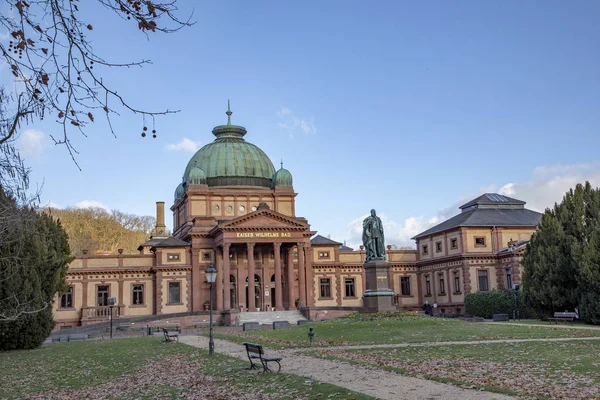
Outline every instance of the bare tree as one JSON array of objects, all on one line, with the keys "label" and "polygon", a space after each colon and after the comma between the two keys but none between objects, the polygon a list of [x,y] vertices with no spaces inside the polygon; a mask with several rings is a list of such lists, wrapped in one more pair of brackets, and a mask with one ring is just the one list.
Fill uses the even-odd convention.
[{"label": "bare tree", "polygon": [[[29,222],[18,219],[27,214],[19,212],[19,207],[28,207],[32,196],[27,194],[29,183],[29,170],[24,164],[15,145],[16,140],[23,125],[47,118],[55,119],[61,127],[59,135],[51,136],[55,144],[64,145],[77,166],[76,153],[71,140],[73,131],[85,135],[86,127],[98,118],[106,118],[111,131],[115,135],[110,118],[127,111],[139,116],[143,127],[143,136],[150,134],[156,137],[155,117],[176,112],[176,110],[145,110],[132,104],[102,78],[102,72],[110,68],[143,67],[150,60],[115,62],[95,51],[91,44],[90,35],[94,28],[93,24],[81,17],[80,8],[98,5],[114,13],[116,18],[135,25],[145,37],[157,32],[170,33],[192,24],[189,19],[178,18],[177,0],[163,2],[146,0],[2,0],[9,10],[0,14],[0,31],[6,29],[9,37],[0,40],[0,64],[5,63],[14,80],[10,87],[0,87],[0,190],[19,202],[18,206],[0,209],[0,284],[23,271],[23,242],[10,235],[19,225]],[[0,321],[12,321],[24,315],[45,310],[53,299],[49,299],[42,305],[32,302],[24,293],[11,293],[0,297]]]},{"label": "bare tree", "polygon": [[[147,60],[120,63],[111,61],[94,51],[87,36],[94,28],[92,24],[80,18],[80,7],[98,4],[115,13],[117,17],[134,24],[146,36],[156,32],[171,33],[191,24],[190,19],[182,20],[178,18],[177,0],[159,3],[148,0],[87,0],[83,2],[76,0],[5,0],[11,12],[0,14],[0,25],[8,30],[9,37],[4,42],[0,41],[0,55],[16,81],[12,93],[0,90],[0,146],[7,144],[18,134],[21,124],[48,117],[55,118],[62,128],[60,136],[51,136],[54,143],[65,146],[76,164],[76,150],[71,143],[70,134],[74,129],[85,136],[85,126],[101,117],[105,117],[114,136],[111,117],[125,111],[141,116],[143,123],[143,132],[156,136],[155,117],[175,112],[169,109],[153,111],[137,108],[104,81],[100,73],[107,67],[141,67],[151,61]],[[3,152],[8,151],[6,146],[0,148]],[[151,127],[147,127],[147,120],[151,121]]]}]

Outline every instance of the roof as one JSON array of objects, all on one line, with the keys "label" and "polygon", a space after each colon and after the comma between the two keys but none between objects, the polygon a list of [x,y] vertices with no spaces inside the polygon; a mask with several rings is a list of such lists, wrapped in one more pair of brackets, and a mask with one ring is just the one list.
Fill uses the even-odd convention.
[{"label": "roof", "polygon": [[324,237],[320,235],[316,235],[310,240],[311,244],[312,245],[333,245],[338,246],[342,245],[342,243],[334,241],[328,238]]},{"label": "roof", "polygon": [[190,243],[177,238],[171,236],[171,237],[164,239],[163,239],[158,243],[152,246],[155,247],[179,247],[190,246]]},{"label": "roof", "polygon": [[523,201],[495,193],[485,193],[478,197],[461,206],[460,209],[465,209],[475,205],[480,206],[524,206],[526,203]]},{"label": "roof", "polygon": [[354,249],[345,245],[341,245],[339,248],[340,251],[354,251]]},{"label": "roof", "polygon": [[416,239],[426,236],[460,227],[489,227],[528,226],[535,227],[541,220],[542,214],[528,209],[482,208],[475,208],[465,212],[465,211],[415,236],[411,239]]},{"label": "roof", "polygon": [[164,236],[163,238],[152,238],[149,240],[139,245],[138,248],[139,249],[142,247],[150,246],[150,247],[154,246],[164,240],[165,240]]},{"label": "roof", "polygon": [[525,248],[529,242],[529,241],[520,240],[518,241],[514,241],[511,246],[504,248],[499,250],[497,254],[500,255],[508,254],[516,252]]}]

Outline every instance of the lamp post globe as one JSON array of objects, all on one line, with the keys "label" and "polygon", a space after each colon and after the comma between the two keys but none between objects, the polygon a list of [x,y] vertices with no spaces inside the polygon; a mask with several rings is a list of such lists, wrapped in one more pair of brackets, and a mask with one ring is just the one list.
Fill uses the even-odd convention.
[{"label": "lamp post globe", "polygon": [[213,289],[213,285],[216,280],[217,274],[217,270],[211,263],[209,267],[205,272],[207,281],[210,285],[209,300],[209,316],[210,314],[209,321],[209,356],[213,356],[214,354],[213,326],[213,322],[212,313],[213,307],[212,303],[213,295],[212,293]]}]

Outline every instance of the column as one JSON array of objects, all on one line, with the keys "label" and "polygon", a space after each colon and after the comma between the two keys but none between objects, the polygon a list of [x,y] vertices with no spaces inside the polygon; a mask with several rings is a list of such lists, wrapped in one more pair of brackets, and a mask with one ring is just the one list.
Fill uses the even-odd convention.
[{"label": "column", "polygon": [[230,243],[223,243],[223,286],[224,290],[223,297],[223,309],[227,310],[231,309],[230,294],[230,287],[231,289],[230,280]]},{"label": "column", "polygon": [[218,246],[215,250],[216,254],[216,264],[217,274],[215,286],[216,292],[216,305],[215,310],[223,310],[223,254],[220,248]]},{"label": "column", "polygon": [[[238,254],[237,273],[237,278],[236,282],[237,286],[237,304],[233,306],[237,309],[243,310],[246,307],[245,288],[244,282],[246,277],[242,268],[240,261],[239,255]],[[247,267],[246,270],[247,272]]]},{"label": "column", "polygon": [[299,307],[306,307],[306,291],[305,268],[306,268],[305,264],[304,243],[301,242],[297,243],[298,249],[298,273],[299,295]]},{"label": "column", "polygon": [[249,311],[254,312],[256,311],[255,297],[254,278],[255,269],[254,258],[254,251],[255,243],[247,243],[248,272],[248,299]]},{"label": "column", "polygon": [[274,243],[274,263],[275,285],[275,296],[276,310],[280,311],[284,310],[283,305],[282,281],[281,277],[282,273],[281,268],[281,243]]},{"label": "column", "polygon": [[314,281],[312,265],[313,259],[313,251],[312,247],[306,247],[305,250],[306,255],[305,260],[306,285],[307,291],[306,289],[307,294],[306,305],[309,307],[314,306]]},{"label": "column", "polygon": [[287,252],[287,281],[288,283],[287,288],[288,306],[288,310],[295,310],[294,284],[295,283],[294,276],[294,256],[293,258],[294,251],[293,246],[289,246]]}]

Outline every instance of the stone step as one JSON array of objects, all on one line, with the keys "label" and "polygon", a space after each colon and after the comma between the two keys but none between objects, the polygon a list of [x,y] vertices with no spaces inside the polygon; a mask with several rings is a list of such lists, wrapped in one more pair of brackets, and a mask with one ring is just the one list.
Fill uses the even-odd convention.
[{"label": "stone step", "polygon": [[260,312],[243,312],[238,315],[238,324],[241,325],[245,322],[257,322],[262,325],[269,325],[276,321],[288,321],[291,325],[296,325],[298,321],[305,320],[307,319],[297,310],[292,311],[282,311]]}]

